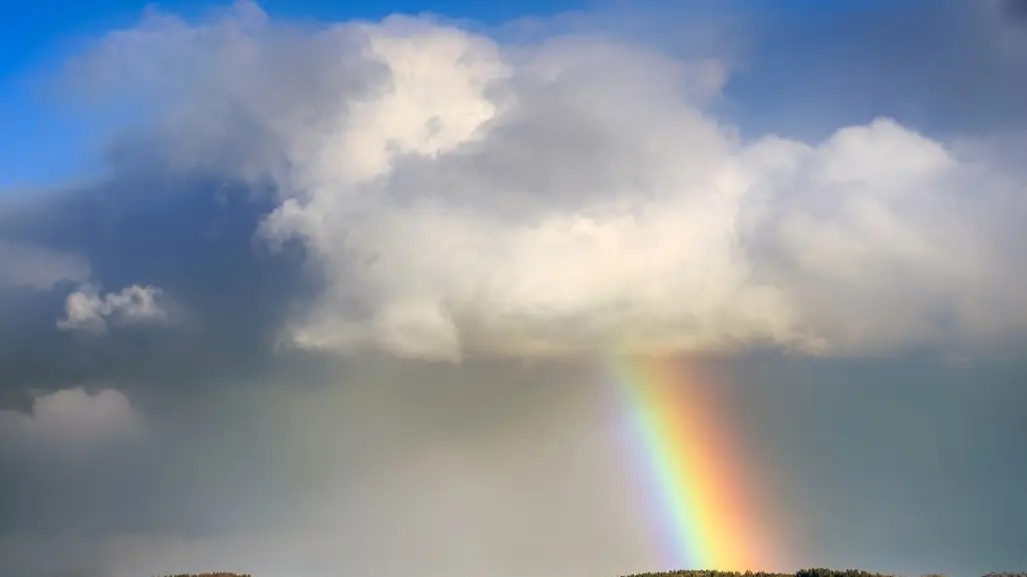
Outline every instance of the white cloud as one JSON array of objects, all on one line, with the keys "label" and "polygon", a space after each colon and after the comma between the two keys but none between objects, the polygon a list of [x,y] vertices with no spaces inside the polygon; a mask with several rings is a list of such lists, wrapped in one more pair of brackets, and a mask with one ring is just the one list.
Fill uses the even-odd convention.
[{"label": "white cloud", "polygon": [[109,319],[122,323],[162,322],[168,320],[168,313],[161,305],[159,300],[163,293],[161,289],[151,286],[132,285],[121,290],[101,295],[95,286],[86,284],[66,297],[65,318],[58,320],[57,327],[63,330],[78,330],[101,331],[106,330]]},{"label": "white cloud", "polygon": [[130,439],[142,431],[142,420],[125,395],[115,389],[103,389],[93,394],[78,386],[35,396],[30,411],[0,410],[0,431],[5,443],[32,450],[80,453],[114,442]]},{"label": "white cloud", "polygon": [[773,343],[831,354],[867,354],[907,347],[975,345],[1027,329],[1027,269],[1021,256],[1025,181],[1021,175],[887,119],[839,129],[823,143],[805,143],[771,135],[745,141],[704,107],[723,80],[723,68],[710,61],[678,61],[637,46],[566,38],[514,48],[456,28],[408,19],[300,31],[275,24],[246,3],[239,14],[194,27],[167,17],[108,38],[93,59],[109,70],[150,70],[151,58],[161,57],[169,76],[127,75],[112,83],[176,101],[162,111],[168,127],[160,132],[174,161],[246,178],[269,178],[279,185],[281,205],[268,216],[259,234],[273,245],[295,238],[302,242],[327,281],[323,293],[283,330],[284,343],[339,352],[370,345],[404,356],[455,360],[469,354],[514,355],[581,353],[613,348],[645,351],[719,349],[754,343]]},{"label": "white cloud", "polygon": [[78,255],[62,253],[41,247],[24,244],[0,241],[0,288],[7,287],[29,288],[39,290],[48,290],[61,281],[81,282],[88,278],[90,271],[88,263]]}]

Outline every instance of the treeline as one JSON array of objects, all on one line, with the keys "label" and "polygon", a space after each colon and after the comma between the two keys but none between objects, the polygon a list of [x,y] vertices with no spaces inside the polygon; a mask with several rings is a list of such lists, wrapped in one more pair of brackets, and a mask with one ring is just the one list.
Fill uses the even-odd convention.
[{"label": "treeline", "polygon": [[[812,568],[800,570],[794,573],[775,573],[771,572],[700,570],[678,570],[658,572],[650,572],[633,574],[624,577],[898,577],[890,574],[876,573],[853,569],[843,570],[838,570],[823,568]],[[198,574],[183,574],[165,575],[160,577],[253,577],[252,575],[227,572],[211,572]],[[1027,573],[990,573],[983,577],[1027,577]],[[924,574],[919,577],[946,577],[940,574]]]},{"label": "treeline", "polygon": [[[794,573],[778,573],[745,571],[747,572],[707,570],[682,570],[642,573],[626,576],[627,577],[896,577],[891,575],[851,569],[845,570],[838,570],[823,568],[813,568],[800,570]],[[930,574],[921,577],[945,577],[940,575]]]},{"label": "treeline", "polygon": [[182,574],[166,575],[162,577],[253,577],[249,574],[240,574],[228,572],[215,572],[213,573],[189,574]]}]

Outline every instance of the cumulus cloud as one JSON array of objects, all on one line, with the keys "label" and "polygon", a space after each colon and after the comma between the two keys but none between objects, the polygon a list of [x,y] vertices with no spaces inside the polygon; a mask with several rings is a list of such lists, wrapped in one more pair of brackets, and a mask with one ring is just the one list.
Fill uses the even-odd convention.
[{"label": "cumulus cloud", "polygon": [[64,253],[41,247],[23,243],[0,241],[0,289],[5,287],[28,288],[38,290],[49,290],[61,281],[80,282],[88,278],[90,271],[89,263],[76,254]]},{"label": "cumulus cloud", "polygon": [[127,324],[151,322],[162,322],[168,320],[168,312],[160,305],[159,300],[163,293],[158,287],[133,285],[116,292],[101,294],[95,286],[86,284],[66,297],[65,318],[58,320],[57,327],[63,330],[74,330],[105,331],[109,320]]},{"label": "cumulus cloud", "polygon": [[142,429],[142,419],[124,394],[114,389],[107,388],[92,393],[80,387],[35,394],[29,411],[0,410],[0,426],[4,445],[33,450],[70,452],[75,453],[91,450],[109,443],[122,441],[138,435]]},{"label": "cumulus cloud", "polygon": [[[716,62],[671,58],[640,46],[569,36],[514,48],[445,24],[399,18],[302,30],[276,26],[252,4],[241,3],[229,14],[195,26],[165,15],[152,18],[139,28],[111,35],[81,63],[88,70],[116,71],[102,78],[105,90],[143,94],[160,105],[151,137],[176,169],[201,170],[275,186],[278,200],[257,234],[273,248],[297,240],[324,282],[320,294],[283,324],[280,341],[296,347],[336,352],[373,346],[401,356],[456,360],[472,355],[520,356],[588,353],[613,348],[637,352],[720,350],[765,343],[819,353],[860,355],[927,346],[971,347],[1027,328],[1019,220],[1025,215],[1024,176],[983,159],[962,157],[952,145],[885,118],[841,128],[821,142],[809,143],[773,135],[741,139],[738,129],[717,119],[705,102],[725,81]],[[151,75],[159,58],[168,74]]]}]

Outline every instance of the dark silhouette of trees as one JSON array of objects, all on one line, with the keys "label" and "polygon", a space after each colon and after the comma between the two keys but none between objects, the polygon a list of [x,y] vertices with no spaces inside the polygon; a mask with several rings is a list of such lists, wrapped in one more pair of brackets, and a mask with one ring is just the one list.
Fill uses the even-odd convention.
[{"label": "dark silhouette of trees", "polygon": [[625,577],[811,577],[809,576],[799,576],[795,574],[785,573],[754,572],[750,571],[742,572],[709,570],[672,570],[674,571],[654,572],[650,572],[631,575]]},{"label": "dark silhouette of trees", "polygon": [[[855,569],[839,570],[823,568],[801,569],[794,573],[781,573],[744,571],[746,572],[709,570],[676,570],[633,574],[623,577],[898,577],[893,575],[869,572]],[[164,575],[163,577],[253,577],[252,575],[227,572],[207,572],[209,573]],[[986,577],[1027,577],[1027,573],[989,573]],[[930,573],[919,577],[946,577],[945,575]]]},{"label": "dark silhouette of trees", "polygon": [[[777,573],[745,571],[747,572],[709,570],[679,570],[659,572],[652,572],[630,575],[624,577],[895,577],[895,576],[852,569],[838,570],[823,568],[801,569],[795,573]],[[929,574],[921,577],[944,577],[943,575]]]},{"label": "dark silhouette of trees", "polygon": [[182,574],[166,575],[162,577],[253,577],[249,574],[240,574],[228,572],[210,572],[212,573],[188,574]]}]

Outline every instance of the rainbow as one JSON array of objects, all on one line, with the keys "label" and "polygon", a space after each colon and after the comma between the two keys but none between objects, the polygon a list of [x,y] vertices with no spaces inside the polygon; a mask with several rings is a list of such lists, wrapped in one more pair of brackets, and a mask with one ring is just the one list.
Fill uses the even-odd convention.
[{"label": "rainbow", "polygon": [[756,495],[747,485],[752,483],[738,465],[739,456],[729,433],[734,425],[724,413],[715,395],[716,387],[707,386],[694,369],[687,370],[682,361],[616,358],[612,361],[619,397],[627,407],[631,453],[640,461],[645,494],[650,496],[651,515],[659,532],[663,559],[671,569],[764,570],[772,563],[753,503]]}]

